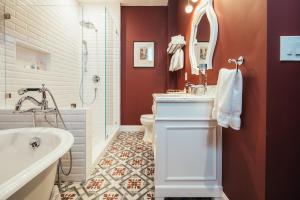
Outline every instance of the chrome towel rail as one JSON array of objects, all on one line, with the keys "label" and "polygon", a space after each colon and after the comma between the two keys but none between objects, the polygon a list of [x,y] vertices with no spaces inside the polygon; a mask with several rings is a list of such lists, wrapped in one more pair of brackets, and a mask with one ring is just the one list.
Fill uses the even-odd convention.
[{"label": "chrome towel rail", "polygon": [[244,65],[242,64],[246,61],[245,60],[243,56],[241,56],[237,59],[228,59],[228,63],[231,63],[229,64],[234,63],[237,71],[239,68],[239,66]]}]

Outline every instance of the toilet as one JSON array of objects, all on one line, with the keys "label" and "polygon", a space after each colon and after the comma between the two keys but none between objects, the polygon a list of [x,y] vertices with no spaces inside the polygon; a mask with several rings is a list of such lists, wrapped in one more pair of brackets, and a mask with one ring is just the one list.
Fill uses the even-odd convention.
[{"label": "toilet", "polygon": [[141,123],[143,126],[145,131],[143,140],[146,142],[148,142],[153,143],[153,139],[154,135],[153,132],[154,116],[153,114],[144,114],[146,115],[142,115],[140,119]]}]

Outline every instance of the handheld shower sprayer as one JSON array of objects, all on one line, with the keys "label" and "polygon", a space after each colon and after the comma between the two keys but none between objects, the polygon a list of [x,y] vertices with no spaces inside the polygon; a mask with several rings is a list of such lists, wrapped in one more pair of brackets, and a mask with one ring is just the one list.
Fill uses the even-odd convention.
[{"label": "handheld shower sprayer", "polygon": [[22,88],[18,90],[18,94],[21,95],[22,95],[28,92],[35,91],[42,92],[42,89],[40,88]]}]

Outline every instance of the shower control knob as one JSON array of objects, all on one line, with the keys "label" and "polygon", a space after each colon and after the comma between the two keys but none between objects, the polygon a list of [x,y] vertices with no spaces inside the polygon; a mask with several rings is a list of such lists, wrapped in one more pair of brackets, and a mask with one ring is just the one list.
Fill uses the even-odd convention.
[{"label": "shower control knob", "polygon": [[100,82],[100,77],[98,75],[94,75],[93,78],[94,83],[96,83]]}]

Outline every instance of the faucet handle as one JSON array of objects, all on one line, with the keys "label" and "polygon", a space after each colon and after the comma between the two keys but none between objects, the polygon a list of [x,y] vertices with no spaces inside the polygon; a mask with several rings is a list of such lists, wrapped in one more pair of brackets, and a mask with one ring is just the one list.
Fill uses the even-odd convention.
[{"label": "faucet handle", "polygon": [[186,93],[190,93],[190,89],[193,85],[194,87],[194,84],[187,82],[185,84],[185,89]]},{"label": "faucet handle", "polygon": [[187,87],[193,86],[195,84],[189,83],[191,82],[186,82],[185,85]]}]

